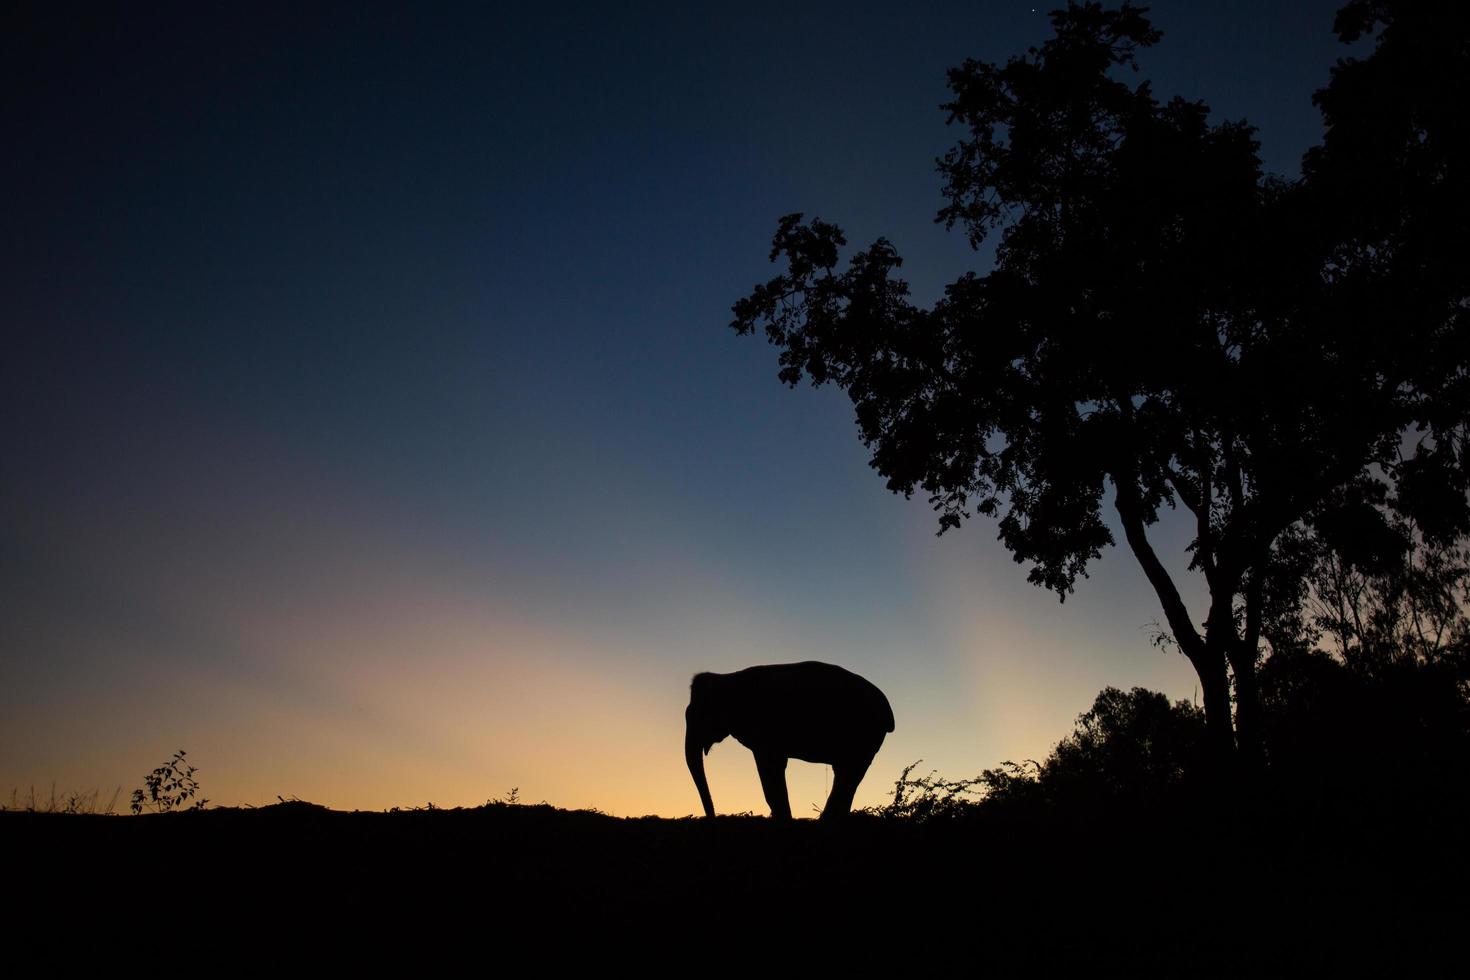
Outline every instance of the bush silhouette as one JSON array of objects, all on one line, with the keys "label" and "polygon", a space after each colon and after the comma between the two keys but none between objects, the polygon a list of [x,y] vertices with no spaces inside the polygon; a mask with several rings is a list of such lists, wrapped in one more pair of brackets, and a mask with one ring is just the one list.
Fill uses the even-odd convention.
[{"label": "bush silhouette", "polygon": [[1183,789],[1197,773],[1203,772],[1206,748],[1204,711],[1186,701],[1171,702],[1163,694],[1136,687],[1128,693],[1109,686],[1098,694],[1091,708],[1079,717],[1072,733],[1060,741],[1043,763],[1007,763],[980,776],[988,791],[984,801],[991,807],[1033,807],[1044,805],[1085,815],[1101,808],[1159,802]]},{"label": "bush silhouette", "polygon": [[[185,804],[196,797],[199,787],[194,775],[196,767],[185,763],[186,752],[180,748],[171,759],[155,769],[145,777],[145,788],[134,789],[131,804],[132,812],[136,815],[150,809],[156,812],[166,812],[185,808]],[[201,810],[208,803],[208,799],[198,798],[188,809]]]},{"label": "bush silhouette", "polygon": [[1039,779],[1053,797],[1104,801],[1141,800],[1162,795],[1181,787],[1201,763],[1205,742],[1205,718],[1202,710],[1183,700],[1171,703],[1163,694],[1138,688],[1126,693],[1110,686],[1099,693],[1091,709],[1079,717],[1074,732],[1060,742],[1041,768]]}]

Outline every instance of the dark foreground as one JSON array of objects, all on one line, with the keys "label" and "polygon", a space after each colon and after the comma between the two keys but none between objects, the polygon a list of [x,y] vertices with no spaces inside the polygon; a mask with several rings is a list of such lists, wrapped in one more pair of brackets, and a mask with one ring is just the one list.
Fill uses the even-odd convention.
[{"label": "dark foreground", "polygon": [[[788,943],[828,961],[907,963],[913,972],[974,973],[976,968],[1115,968],[1233,974],[1332,969],[1373,972],[1433,967],[1462,958],[1467,888],[1464,821],[1457,815],[1381,806],[1368,813],[1261,812],[1202,831],[1188,812],[1131,812],[1088,820],[990,818],[922,823],[857,815],[843,825],[777,824],[764,818],[618,819],[596,813],[499,804],[473,809],[342,813],[295,801],[277,806],[131,817],[0,812],[0,838],[19,937],[111,936],[148,947],[196,940],[212,951],[278,949],[303,940],[362,951],[364,942],[433,949],[460,942],[491,958],[527,949],[583,956],[588,935],[617,936],[650,952],[675,950],[697,935],[719,936],[720,956],[758,956],[762,944]],[[546,947],[532,937],[561,936],[561,946]]]}]

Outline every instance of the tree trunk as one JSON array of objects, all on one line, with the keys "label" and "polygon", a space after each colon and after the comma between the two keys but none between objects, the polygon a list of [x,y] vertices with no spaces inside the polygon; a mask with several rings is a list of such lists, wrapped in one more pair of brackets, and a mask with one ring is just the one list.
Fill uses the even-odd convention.
[{"label": "tree trunk", "polygon": [[1220,775],[1224,775],[1233,769],[1235,761],[1235,739],[1231,712],[1229,682],[1225,657],[1216,649],[1206,642],[1190,659],[1201,681],[1206,724],[1206,735],[1212,764]]},{"label": "tree trunk", "polygon": [[1259,687],[1256,673],[1255,650],[1233,650],[1230,661],[1234,682],[1236,709],[1235,726],[1241,762],[1250,771],[1258,771],[1264,767],[1265,760],[1260,718]]},{"label": "tree trunk", "polygon": [[[1239,644],[1234,612],[1234,599],[1239,578],[1221,570],[1211,581],[1211,604],[1206,623],[1204,640],[1205,658],[1217,686],[1214,692],[1206,689],[1206,714],[1207,728],[1212,728],[1211,741],[1220,776],[1233,778],[1238,762],[1237,730],[1231,712],[1229,680],[1226,667]],[[1215,716],[1211,716],[1209,699],[1212,692],[1215,698]]]},{"label": "tree trunk", "polygon": [[1115,503],[1129,545],[1159,599],[1176,643],[1194,667],[1201,681],[1211,759],[1221,777],[1233,770],[1235,759],[1235,745],[1226,654],[1227,638],[1234,640],[1235,636],[1230,604],[1234,589],[1229,589],[1223,604],[1212,595],[1211,611],[1204,638],[1199,635],[1173,582],[1149,543],[1134,484],[1125,477],[1114,480],[1117,491]]},{"label": "tree trunk", "polygon": [[1259,773],[1264,770],[1265,760],[1263,733],[1261,729],[1259,688],[1256,669],[1261,630],[1263,595],[1262,573],[1259,564],[1250,574],[1245,592],[1245,627],[1243,636],[1229,648],[1228,654],[1235,681],[1236,729],[1240,752],[1244,766],[1249,773]]}]

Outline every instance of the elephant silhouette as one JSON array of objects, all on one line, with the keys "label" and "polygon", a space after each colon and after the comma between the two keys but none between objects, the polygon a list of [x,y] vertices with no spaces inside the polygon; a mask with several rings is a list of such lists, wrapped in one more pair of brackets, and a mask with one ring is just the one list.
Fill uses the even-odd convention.
[{"label": "elephant silhouette", "polygon": [[829,821],[849,814],[856,790],[888,732],[894,731],[894,717],[887,698],[875,685],[856,674],[828,663],[812,662],[755,666],[727,674],[705,672],[694,675],[686,718],[685,755],[707,818],[715,814],[702,759],[713,745],[730,736],[752,751],[772,819],[791,818],[785,775],[789,758],[831,765],[834,785],[820,817]]}]

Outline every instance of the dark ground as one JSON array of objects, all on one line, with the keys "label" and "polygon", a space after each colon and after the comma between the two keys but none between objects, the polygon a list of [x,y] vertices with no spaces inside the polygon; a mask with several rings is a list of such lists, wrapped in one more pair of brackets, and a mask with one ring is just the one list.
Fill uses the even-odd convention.
[{"label": "dark ground", "polygon": [[198,942],[203,950],[275,948],[304,938],[322,942],[349,929],[356,950],[366,941],[438,947],[461,940],[491,959],[553,936],[617,935],[648,950],[673,949],[693,935],[718,935],[730,957],[759,956],[763,944],[793,943],[853,962],[907,964],[906,972],[1073,969],[1253,975],[1325,970],[1378,973],[1431,969],[1462,958],[1466,928],[1464,822],[1459,816],[1400,810],[1385,801],[1370,814],[1257,812],[1252,820],[1217,821],[1202,831],[1187,810],[1120,813],[1086,821],[999,815],[925,823],[857,815],[841,826],[800,820],[786,826],[758,817],[624,819],[539,806],[496,804],[470,810],[339,812],[304,803],[132,817],[0,811],[0,836],[11,897],[25,896],[11,918],[18,936],[114,935],[146,960],[173,942]]}]

